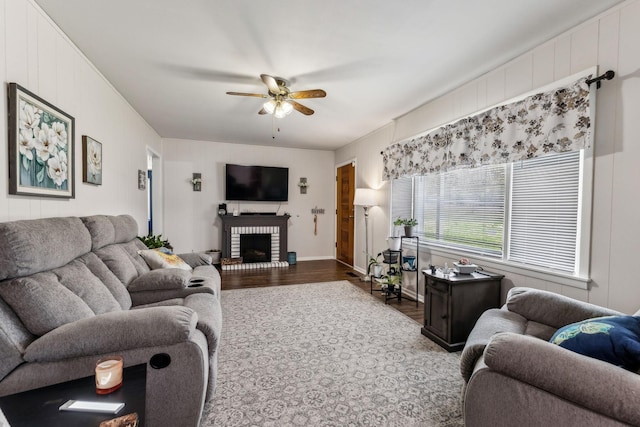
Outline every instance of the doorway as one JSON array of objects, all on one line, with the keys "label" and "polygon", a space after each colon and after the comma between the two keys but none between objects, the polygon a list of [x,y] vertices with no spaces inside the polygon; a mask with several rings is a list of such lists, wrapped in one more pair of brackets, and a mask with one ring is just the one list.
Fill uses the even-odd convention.
[{"label": "doorway", "polygon": [[147,184],[146,188],[147,194],[147,217],[148,223],[147,230],[149,235],[156,235],[162,233],[162,189],[161,185],[162,179],[161,159],[158,153],[147,147]]},{"label": "doorway", "polygon": [[353,162],[337,168],[336,191],[337,197],[336,222],[337,226],[336,247],[336,259],[348,265],[353,266],[354,261],[353,257],[354,251],[354,232],[355,220],[353,203],[355,188],[355,163]]}]

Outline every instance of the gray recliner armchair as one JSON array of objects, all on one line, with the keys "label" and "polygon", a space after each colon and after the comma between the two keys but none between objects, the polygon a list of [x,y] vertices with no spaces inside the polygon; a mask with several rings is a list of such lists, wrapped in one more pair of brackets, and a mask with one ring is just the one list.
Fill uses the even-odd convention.
[{"label": "gray recliner armchair", "polygon": [[461,355],[461,373],[466,383],[463,394],[464,417],[466,427],[487,426],[607,426],[640,425],[640,407],[637,400],[640,395],[640,377],[635,373],[605,362],[567,350],[549,342],[554,333],[563,326],[595,317],[622,315],[618,312],[549,292],[526,288],[514,288],[509,291],[506,303],[502,308],[489,310],[480,317],[470,335]]}]

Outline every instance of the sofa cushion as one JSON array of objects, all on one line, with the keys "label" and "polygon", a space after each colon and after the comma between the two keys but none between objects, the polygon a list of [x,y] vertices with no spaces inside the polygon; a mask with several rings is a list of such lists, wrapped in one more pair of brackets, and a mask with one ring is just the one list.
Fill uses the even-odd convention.
[{"label": "sofa cushion", "polygon": [[193,269],[184,260],[177,255],[173,254],[168,254],[162,251],[154,249],[138,250],[139,255],[143,258],[151,269],[177,268],[190,271]]},{"label": "sofa cushion", "polygon": [[131,307],[132,303],[130,295],[127,289],[124,285],[118,278],[95,253],[91,252],[78,259],[87,266],[87,267],[102,283],[110,292],[120,305],[121,309],[127,310]]},{"label": "sofa cushion", "polygon": [[121,310],[120,305],[109,290],[98,277],[97,278],[81,260],[75,260],[65,266],[51,271],[57,276],[58,282],[78,296],[87,304],[94,314],[99,314]]},{"label": "sofa cushion", "polygon": [[96,250],[111,244],[126,242],[136,238],[138,228],[134,219],[128,215],[113,216],[101,215],[82,217],[81,219],[90,234],[92,243],[92,249]]},{"label": "sofa cushion", "polygon": [[523,335],[528,335],[547,341],[554,335],[557,329],[553,327],[540,323],[532,321],[528,321]]},{"label": "sofa cushion", "polygon": [[128,289],[131,292],[156,290],[179,289],[185,288],[189,283],[191,276],[190,272],[182,269],[172,268],[165,269],[156,269],[143,274],[129,284]]},{"label": "sofa cushion", "polygon": [[94,251],[95,253],[125,286],[126,286],[138,277],[139,273],[134,262],[120,244],[112,244]]},{"label": "sofa cushion", "polygon": [[118,216],[109,216],[107,217],[113,225],[115,233],[114,239],[114,243],[121,243],[128,242],[132,240],[137,238],[138,230],[138,224],[132,216],[128,215],[120,215]]},{"label": "sofa cushion", "polygon": [[91,250],[91,237],[79,218],[71,217],[64,218],[50,218],[34,220],[25,220],[0,223],[0,280],[25,276],[45,271],[62,266]]},{"label": "sofa cushion", "polygon": [[96,216],[82,217],[81,219],[90,234],[92,243],[92,249],[94,250],[99,249],[114,242],[115,232],[113,225],[107,218],[105,215],[94,215]]},{"label": "sofa cushion", "polygon": [[94,312],[82,299],[60,283],[57,276],[51,272],[45,272],[26,277],[14,279],[0,283],[0,295],[6,303],[10,305],[25,326],[32,334],[40,336],[62,325],[86,318],[94,316]]},{"label": "sofa cushion", "polygon": [[632,370],[640,369],[640,316],[608,316],[585,320],[562,327],[553,335],[550,342],[577,353],[604,361]]}]

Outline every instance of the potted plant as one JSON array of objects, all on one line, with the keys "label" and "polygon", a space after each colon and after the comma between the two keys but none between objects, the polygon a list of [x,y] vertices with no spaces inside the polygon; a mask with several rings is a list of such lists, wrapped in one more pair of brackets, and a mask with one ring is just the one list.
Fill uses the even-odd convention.
[{"label": "potted plant", "polygon": [[221,254],[221,250],[219,249],[211,249],[205,252],[205,253],[210,256],[211,256],[212,260],[212,264],[219,264],[220,262]]},{"label": "potted plant", "polygon": [[392,236],[388,237],[387,241],[389,245],[389,250],[395,251],[399,251],[401,246],[401,237],[397,236]]},{"label": "potted plant", "polygon": [[401,276],[398,274],[392,274],[390,273],[383,276],[382,279],[383,280],[382,287],[386,288],[390,291],[394,290],[398,285],[400,281]]},{"label": "potted plant", "polygon": [[404,225],[404,219],[403,219],[399,217],[395,219],[393,223],[394,227],[394,236],[398,236],[399,234],[399,230],[400,229],[396,228]]},{"label": "potted plant", "polygon": [[399,251],[391,250],[386,250],[382,252],[383,258],[383,262],[386,264],[396,264],[398,261],[399,255]]},{"label": "potted plant", "polygon": [[369,260],[367,268],[367,275],[371,275],[376,278],[380,278],[382,275],[382,271],[383,267],[379,260],[379,259],[382,255],[382,251],[375,256],[374,258],[373,256],[369,258]]},{"label": "potted plant", "polygon": [[149,249],[161,248],[164,247],[170,250],[173,250],[173,248],[167,239],[163,239],[161,234],[157,235],[152,235],[150,234],[146,236],[138,236],[138,239],[142,241]]},{"label": "potted plant", "polygon": [[406,219],[402,219],[402,225],[404,226],[405,232],[405,236],[408,237],[412,237],[414,232],[414,229],[418,222],[415,218],[408,218]]},{"label": "potted plant", "polygon": [[401,244],[401,237],[399,236],[399,232],[398,227],[403,225],[403,221],[400,217],[393,221],[394,229],[394,235],[389,237],[388,237],[387,241],[389,245],[389,249],[395,251],[400,250]]}]

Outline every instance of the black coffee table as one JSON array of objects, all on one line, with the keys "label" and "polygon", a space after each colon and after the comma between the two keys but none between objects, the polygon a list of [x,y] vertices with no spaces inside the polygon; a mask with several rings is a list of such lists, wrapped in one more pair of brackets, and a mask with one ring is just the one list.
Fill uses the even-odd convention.
[{"label": "black coffee table", "polygon": [[[95,391],[95,377],[91,376],[3,397],[0,397],[0,407],[11,427],[94,427],[98,427],[101,422],[107,420],[134,412],[138,412],[139,420],[139,426],[144,426],[146,378],[146,365],[142,364],[123,369],[123,384],[121,388],[109,395],[97,395]],[[69,412],[59,411],[58,408],[69,399],[108,402],[125,402],[125,407],[116,415],[79,412]]]}]

